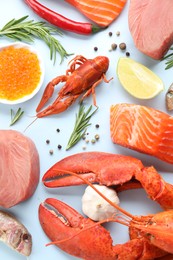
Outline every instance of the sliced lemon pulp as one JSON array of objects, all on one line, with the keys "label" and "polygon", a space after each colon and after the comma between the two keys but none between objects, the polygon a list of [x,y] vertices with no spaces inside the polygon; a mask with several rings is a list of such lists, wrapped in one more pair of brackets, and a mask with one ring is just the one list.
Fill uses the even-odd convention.
[{"label": "sliced lemon pulp", "polygon": [[144,99],[149,99],[154,97],[160,93],[164,88],[164,85],[161,79],[153,72],[145,66],[137,62],[130,58],[120,58],[117,65],[117,75],[119,79],[120,82],[126,91],[127,91],[133,96],[137,98]]}]

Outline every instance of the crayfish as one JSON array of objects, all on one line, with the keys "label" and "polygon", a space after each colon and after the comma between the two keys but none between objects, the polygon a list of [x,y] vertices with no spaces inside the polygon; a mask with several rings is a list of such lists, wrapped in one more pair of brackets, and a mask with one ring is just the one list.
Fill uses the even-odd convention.
[{"label": "crayfish", "polygon": [[[127,156],[98,152],[84,152],[67,157],[59,161],[46,172],[43,177],[43,183],[49,188],[75,185],[88,184],[94,188],[99,194],[113,206],[118,209],[120,213],[110,219],[106,219],[105,222],[110,221],[120,223],[129,227],[130,240],[123,244],[114,245],[109,232],[100,224],[105,221],[95,222],[88,218],[85,218],[72,208],[66,204],[56,199],[47,199],[39,206],[39,217],[41,225],[46,234],[53,242],[49,244],[54,244],[68,253],[77,257],[88,260],[111,260],[116,259],[127,260],[162,259],[159,257],[170,257],[173,252],[173,209],[173,186],[165,182],[154,167],[145,167],[140,160]],[[91,183],[98,183],[103,185],[112,186],[116,189],[125,189],[143,187],[150,198],[157,201],[166,211],[155,214],[144,216],[134,216],[109,200],[94,187]]]},{"label": "crayfish", "polygon": [[[87,59],[80,54],[70,61],[70,68],[66,71],[66,75],[62,75],[55,78],[47,85],[44,92],[40,102],[36,110],[37,114],[37,118],[39,118],[51,115],[60,113],[64,111],[75,102],[78,97],[84,92],[85,92],[81,99],[81,102],[88,96],[91,94],[93,95],[93,102],[96,107],[96,103],[95,90],[96,86],[103,80],[107,83],[112,79],[107,80],[105,76],[109,66],[109,59],[104,56],[98,56],[93,59]],[[47,102],[52,96],[54,91],[54,87],[61,82],[66,82],[59,92],[58,96],[54,102],[42,111],[40,111]]]}]

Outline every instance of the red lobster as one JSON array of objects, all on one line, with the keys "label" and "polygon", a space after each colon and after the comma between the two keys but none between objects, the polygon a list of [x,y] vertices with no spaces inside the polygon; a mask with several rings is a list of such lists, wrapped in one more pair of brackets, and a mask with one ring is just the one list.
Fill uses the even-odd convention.
[{"label": "red lobster", "polygon": [[[49,238],[60,248],[70,254],[88,260],[101,260],[110,260],[117,259],[121,260],[154,259],[164,256],[169,257],[173,254],[173,209],[173,186],[165,182],[153,167],[144,167],[140,160],[127,156],[98,152],[84,152],[67,157],[57,163],[47,171],[43,177],[43,183],[49,188],[75,185],[97,183],[109,186],[114,185],[123,189],[131,188],[142,186],[146,191],[150,198],[157,201],[166,211],[154,215],[142,216],[134,216],[121,208],[117,205],[114,205],[124,215],[128,217],[128,219],[116,217],[110,220],[129,226],[130,241],[120,245],[112,245],[113,241],[109,233],[104,227],[97,223],[85,218],[72,208],[62,202],[55,199],[48,199],[39,206],[39,218],[43,229]],[[103,197],[113,205],[111,202],[102,194]]]},{"label": "red lobster", "polygon": [[[59,76],[52,80],[46,87],[41,100],[36,110],[38,118],[54,114],[60,113],[64,111],[75,102],[78,97],[84,92],[86,92],[81,99],[81,101],[92,93],[93,97],[93,102],[96,107],[95,89],[98,84],[103,80],[107,83],[112,79],[106,80],[105,74],[108,69],[109,65],[109,59],[104,56],[99,56],[93,59],[87,59],[79,54],[73,59],[69,62],[71,63],[70,68],[66,71],[66,75]],[[49,106],[45,109],[43,111],[39,112],[51,97],[53,94],[55,85],[61,82],[66,82],[66,83],[59,92],[57,97],[53,104]],[[80,67],[76,68],[78,64]]]}]

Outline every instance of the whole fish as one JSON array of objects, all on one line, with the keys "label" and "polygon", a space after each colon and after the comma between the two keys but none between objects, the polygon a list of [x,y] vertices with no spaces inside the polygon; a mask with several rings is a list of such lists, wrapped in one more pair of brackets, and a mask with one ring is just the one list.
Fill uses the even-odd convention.
[{"label": "whole fish", "polygon": [[4,211],[0,210],[0,240],[13,249],[23,255],[28,256],[31,254],[32,244],[32,238],[30,234],[24,225],[19,222],[15,217],[8,213]]},{"label": "whole fish", "polygon": [[166,94],[166,106],[169,111],[172,111],[173,109],[173,85],[172,83],[168,90]]}]

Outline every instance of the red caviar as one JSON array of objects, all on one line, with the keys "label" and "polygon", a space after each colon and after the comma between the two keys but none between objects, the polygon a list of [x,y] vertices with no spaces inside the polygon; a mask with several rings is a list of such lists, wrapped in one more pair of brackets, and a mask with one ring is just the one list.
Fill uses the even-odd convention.
[{"label": "red caviar", "polygon": [[32,52],[28,49],[23,47],[17,48],[13,46],[9,46],[4,48],[0,51],[0,99],[5,99],[13,101],[25,97],[23,96],[29,95],[35,90],[40,80],[41,75],[41,71],[40,67],[39,60],[36,54]]}]

